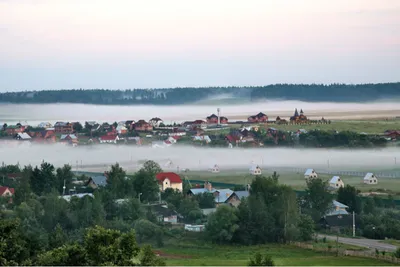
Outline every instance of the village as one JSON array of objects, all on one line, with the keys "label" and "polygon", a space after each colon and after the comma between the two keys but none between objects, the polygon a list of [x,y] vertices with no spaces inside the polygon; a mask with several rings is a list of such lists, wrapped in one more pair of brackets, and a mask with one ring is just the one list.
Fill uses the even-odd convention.
[{"label": "village", "polygon": [[[320,120],[309,120],[302,109],[295,109],[293,116],[287,119],[282,118],[278,116],[275,120],[270,120],[267,115],[261,112],[248,117],[247,121],[229,121],[227,117],[221,115],[218,107],[217,114],[212,114],[204,120],[200,119],[192,121],[186,121],[181,123],[165,124],[161,118],[156,117],[149,120],[129,120],[111,123],[98,123],[94,121],[86,121],[83,126],[80,122],[57,122],[53,125],[48,122],[43,122],[38,125],[29,125],[28,122],[11,125],[4,124],[1,128],[0,135],[0,144],[16,145],[39,144],[50,144],[59,143],[75,147],[83,145],[104,144],[129,144],[142,146],[161,147],[167,147],[177,143],[199,145],[206,145],[232,148],[237,146],[250,147],[259,147],[269,143],[278,145],[287,143],[289,138],[293,140],[298,139],[300,135],[308,132],[301,127],[313,125],[317,128],[321,125],[329,125],[333,122],[322,117]],[[400,130],[385,130],[380,136],[389,141],[396,141],[400,135]],[[288,131],[283,131],[276,128],[286,125],[298,126],[296,130]],[[335,129],[333,132],[338,133]]]}]

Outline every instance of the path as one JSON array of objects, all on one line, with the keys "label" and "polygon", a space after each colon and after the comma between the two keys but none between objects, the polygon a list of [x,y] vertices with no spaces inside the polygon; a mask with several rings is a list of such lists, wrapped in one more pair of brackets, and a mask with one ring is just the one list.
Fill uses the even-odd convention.
[{"label": "path", "polygon": [[[397,247],[393,245],[379,242],[382,240],[377,240],[362,238],[351,238],[339,237],[338,241],[340,243],[358,246],[364,247],[372,249],[377,249],[381,251],[387,251],[392,252],[396,251]],[[336,241],[337,237],[335,236],[331,236],[320,234],[318,234],[318,238],[322,238],[325,237],[330,240]]]}]

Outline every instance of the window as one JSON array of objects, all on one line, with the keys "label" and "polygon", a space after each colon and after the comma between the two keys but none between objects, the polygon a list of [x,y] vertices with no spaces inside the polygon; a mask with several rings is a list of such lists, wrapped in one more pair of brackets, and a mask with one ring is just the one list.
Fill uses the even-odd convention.
[{"label": "window", "polygon": [[339,187],[339,184],[336,184],[336,187]]},{"label": "window", "polygon": [[372,180],[370,180],[370,183],[372,183]]}]

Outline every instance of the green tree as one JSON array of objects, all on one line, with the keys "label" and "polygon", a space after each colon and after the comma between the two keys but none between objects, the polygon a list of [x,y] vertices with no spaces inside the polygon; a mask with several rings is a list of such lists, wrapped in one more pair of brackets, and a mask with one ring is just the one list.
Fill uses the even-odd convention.
[{"label": "green tree", "polygon": [[238,219],[235,213],[235,209],[228,206],[223,205],[218,207],[214,213],[210,214],[206,226],[206,233],[211,241],[218,243],[230,243],[235,233],[239,228],[238,224]]},{"label": "green tree", "polygon": [[156,255],[155,254],[152,250],[151,246],[147,245],[146,245],[141,249],[140,258],[140,266],[166,266],[166,264],[164,260]]},{"label": "green tree", "polygon": [[316,221],[322,217],[328,212],[332,209],[332,202],[334,197],[328,190],[328,183],[323,181],[319,178],[315,178],[307,180],[307,187],[305,191],[305,195],[303,199],[302,211],[310,215]]},{"label": "green tree", "polygon": [[361,212],[362,207],[360,198],[358,196],[358,190],[354,187],[350,185],[347,185],[344,187],[339,188],[337,197],[337,201],[346,205],[349,206],[349,212],[353,212],[353,211],[358,214]]},{"label": "green tree", "polygon": [[75,244],[64,245],[39,255],[37,261],[37,265],[46,266],[85,266],[89,265],[85,249],[79,244],[75,243]]},{"label": "green tree", "polygon": [[204,192],[206,193],[198,194],[194,196],[199,205],[199,206],[201,209],[214,208],[215,206],[215,198],[213,194],[212,193]]},{"label": "green tree", "polygon": [[162,172],[163,172],[159,164],[151,160],[147,160],[149,161],[144,162],[143,166],[144,167],[140,168],[150,175],[155,177],[156,174]]},{"label": "green tree", "polygon": [[49,247],[52,248],[56,248],[60,247],[65,244],[67,240],[67,236],[66,234],[59,223],[58,223],[55,228],[53,232],[50,233],[49,238]]},{"label": "green tree", "polygon": [[248,266],[275,266],[274,262],[270,255],[264,255],[264,256],[259,252],[258,252],[252,257],[251,257],[248,263]]},{"label": "green tree", "polygon": [[[65,165],[61,168],[57,168],[56,173],[57,184],[56,185],[56,189],[61,195],[63,191],[64,182],[65,182],[66,188],[70,189],[72,186],[72,182],[74,175],[72,171],[72,169],[70,165]],[[66,194],[68,194],[68,191],[66,191]]]},{"label": "green tree", "polygon": [[298,226],[300,238],[303,241],[307,241],[312,240],[313,234],[314,234],[315,224],[311,216],[305,214],[301,214],[300,217],[298,224]]},{"label": "green tree", "polygon": [[31,197],[32,192],[30,184],[30,180],[29,180],[32,173],[32,168],[30,167],[25,167],[23,171],[23,173],[18,185],[16,187],[14,197],[13,199],[15,204],[18,205],[29,200]]},{"label": "green tree", "polygon": [[76,132],[81,132],[83,129],[83,127],[81,123],[79,122],[77,122],[73,124],[73,130]]},{"label": "green tree", "polygon": [[159,227],[153,223],[145,219],[140,219],[135,222],[135,230],[138,240],[139,244],[140,243],[146,240],[150,239],[155,236],[156,232]]},{"label": "green tree", "polygon": [[140,199],[142,202],[151,201],[158,199],[158,195],[160,190],[156,179],[154,174],[150,171],[146,171],[146,169],[142,168],[136,173],[135,174],[132,181],[133,185],[133,187],[137,193],[137,194],[141,194]]},{"label": "green tree", "polygon": [[117,162],[116,164],[111,166],[111,170],[108,173],[108,185],[113,195],[117,195],[120,197],[118,198],[123,198],[126,194],[127,193],[128,181],[124,178],[126,177],[126,173],[123,169]]},{"label": "green tree", "polygon": [[0,222],[0,265],[5,266],[17,265],[21,263],[29,257],[25,250],[26,242],[22,235],[20,234],[19,230],[20,224],[19,220],[15,220],[7,219],[6,220],[2,219]]}]

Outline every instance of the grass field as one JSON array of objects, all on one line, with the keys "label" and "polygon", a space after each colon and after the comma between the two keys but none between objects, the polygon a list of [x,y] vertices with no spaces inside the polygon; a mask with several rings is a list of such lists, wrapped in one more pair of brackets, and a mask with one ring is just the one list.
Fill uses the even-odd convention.
[{"label": "grass field", "polygon": [[[331,124],[322,124],[300,125],[285,125],[271,124],[267,127],[272,127],[280,130],[289,131],[295,131],[299,129],[311,130],[316,129],[325,130],[329,130],[346,131],[346,130],[358,132],[360,133],[363,132],[371,134],[382,134],[386,130],[396,130],[400,129],[400,119],[395,119],[386,121],[380,120],[345,120],[341,121],[339,120],[335,121],[331,121]],[[229,125],[235,127],[239,127],[240,124]]]},{"label": "grass field", "polygon": [[399,240],[387,239],[389,240],[384,240],[380,242],[383,243],[394,245],[400,247],[400,242]]},{"label": "grass field", "polygon": [[[186,175],[189,180],[199,180],[203,181],[207,180],[211,182],[237,184],[242,184],[242,185],[250,183],[254,177],[243,170],[231,170],[225,172],[221,171],[220,173],[214,173],[203,171],[193,171],[187,174]],[[400,179],[390,178],[378,178],[378,185],[367,185],[362,183],[362,177],[345,176],[341,176],[345,184],[348,184],[354,186],[362,192],[366,192],[380,190],[385,190],[389,193],[400,193]],[[280,183],[286,184],[297,190],[303,190],[306,186],[306,181],[303,173],[283,172],[277,172],[280,175],[279,179]],[[325,180],[329,180],[333,177],[329,175],[320,174],[319,177]],[[264,171],[263,175],[267,176],[272,174],[272,171]]]},{"label": "grass field", "polygon": [[172,266],[246,266],[250,257],[256,252],[267,253],[272,257],[276,265],[281,266],[386,266],[395,265],[375,259],[344,256],[336,257],[334,253],[324,252],[318,252],[299,248],[289,245],[282,245],[272,244],[261,246],[214,246],[210,245],[198,246],[186,246],[183,244],[179,246],[167,246],[160,250],[162,256],[166,259],[167,265]]}]

